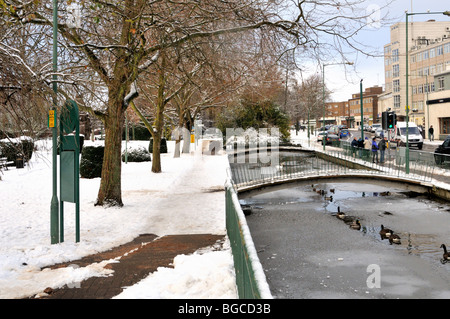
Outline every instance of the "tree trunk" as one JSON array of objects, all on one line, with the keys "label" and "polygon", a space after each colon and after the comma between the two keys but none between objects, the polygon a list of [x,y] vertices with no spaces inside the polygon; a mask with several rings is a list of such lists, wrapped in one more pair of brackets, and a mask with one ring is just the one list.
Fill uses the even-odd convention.
[{"label": "tree trunk", "polygon": [[108,115],[105,119],[105,146],[102,171],[100,187],[98,194],[96,205],[124,206],[123,205],[121,194],[121,155],[122,135],[124,122],[123,101],[118,96],[114,97],[110,93],[110,104],[108,108]]},{"label": "tree trunk", "polygon": [[164,110],[166,101],[165,100],[165,86],[166,78],[165,73],[166,59],[164,54],[162,54],[162,65],[159,77],[158,90],[156,105],[155,130],[153,134],[153,153],[152,168],[152,172],[157,173],[161,172],[160,146],[163,127],[164,121]]},{"label": "tree trunk", "polygon": [[176,127],[173,133],[175,136],[175,145],[174,154],[174,158],[179,158],[181,154],[180,153],[181,136],[181,130],[179,125],[178,127]]}]

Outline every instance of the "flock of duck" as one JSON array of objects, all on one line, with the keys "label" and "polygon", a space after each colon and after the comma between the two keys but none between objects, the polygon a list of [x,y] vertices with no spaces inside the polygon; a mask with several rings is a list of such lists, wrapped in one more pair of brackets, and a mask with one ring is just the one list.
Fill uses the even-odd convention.
[{"label": "flock of duck", "polygon": [[[348,224],[351,229],[360,230],[362,226],[359,220],[347,215],[343,212],[340,211],[340,206],[338,206],[337,209],[336,217],[341,220]],[[382,240],[388,239],[390,244],[401,244],[401,239],[399,235],[395,234],[393,230],[384,227],[384,225],[381,225],[381,229],[379,233]],[[333,200],[333,196],[326,196],[327,191],[318,189],[312,184],[312,189],[317,193],[323,196],[325,200],[332,202]],[[444,263],[450,262],[450,252],[447,252],[447,249],[444,243],[439,247],[444,249],[443,259],[441,259],[441,263],[446,264]],[[329,189],[330,193],[335,193],[335,189]],[[385,195],[389,195],[389,191],[382,194]]]}]

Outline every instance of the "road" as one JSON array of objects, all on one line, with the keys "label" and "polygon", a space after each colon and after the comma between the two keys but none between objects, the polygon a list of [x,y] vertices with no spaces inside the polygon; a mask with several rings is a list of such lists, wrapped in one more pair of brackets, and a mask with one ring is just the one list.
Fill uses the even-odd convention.
[{"label": "road", "polygon": [[[428,143],[428,140],[424,140],[422,151],[427,152],[434,152],[437,147],[436,143]],[[361,131],[359,130],[353,129],[355,130],[350,130],[352,136],[350,140],[354,137],[355,137],[358,139],[361,135]],[[366,137],[373,138],[374,135],[375,134],[370,132],[364,131],[364,137]],[[413,149],[417,149],[415,148],[410,148]]]}]

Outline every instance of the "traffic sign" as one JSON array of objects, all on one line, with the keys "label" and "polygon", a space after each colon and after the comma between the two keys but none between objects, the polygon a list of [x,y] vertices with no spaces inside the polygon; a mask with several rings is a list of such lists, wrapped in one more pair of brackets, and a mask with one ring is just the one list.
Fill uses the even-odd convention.
[{"label": "traffic sign", "polygon": [[48,119],[48,127],[50,128],[54,128],[55,126],[55,110],[49,110]]}]

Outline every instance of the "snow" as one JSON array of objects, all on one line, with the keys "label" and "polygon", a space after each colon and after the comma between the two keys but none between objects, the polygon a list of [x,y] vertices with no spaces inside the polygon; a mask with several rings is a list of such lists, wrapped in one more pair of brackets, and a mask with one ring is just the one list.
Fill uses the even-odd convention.
[{"label": "snow", "polygon": [[[212,156],[202,155],[199,146],[189,154],[181,154],[181,158],[173,158],[174,143],[168,140],[169,153],[162,155],[162,173],[151,173],[152,162],[130,162],[122,164],[122,195],[124,204],[123,208],[106,208],[94,205],[101,179],[80,179],[80,215],[81,229],[80,242],[75,244],[75,204],[64,203],[65,241],[54,245],[50,244],[50,206],[52,191],[51,140],[36,142],[38,149],[24,169],[11,168],[0,172],[0,298],[8,299],[42,295],[46,287],[56,288],[75,284],[92,276],[110,276],[112,271],[103,266],[118,260],[109,260],[83,267],[70,267],[51,270],[44,267],[58,263],[72,261],[88,255],[104,251],[128,242],[140,234],[151,233],[160,236],[182,234],[226,234],[224,192],[216,191],[223,188],[226,181],[227,157],[222,154]],[[198,251],[190,255],[179,255],[174,259],[173,268],[162,267],[133,286],[127,288],[115,298],[127,299],[132,298],[238,298],[232,256],[227,237],[224,246],[220,249],[212,247]],[[315,142],[315,136],[311,137],[310,146],[305,132],[291,131],[291,139],[306,148],[321,150],[321,145]],[[128,141],[128,148],[148,148],[148,141]],[[266,282],[262,269],[256,268],[258,280]],[[251,258],[258,262],[254,247],[250,246]],[[101,141],[85,141],[85,145],[101,144]],[[263,293],[271,296],[267,286]],[[196,207],[190,211],[185,207]]]},{"label": "snow", "polygon": [[[64,203],[64,242],[51,245],[50,240],[50,206],[52,190],[51,140],[35,142],[38,147],[28,165],[22,169],[11,168],[0,172],[0,298],[7,299],[40,296],[47,287],[57,288],[76,284],[92,276],[110,276],[112,271],[103,266],[116,260],[105,261],[85,267],[70,267],[51,270],[45,266],[78,259],[84,256],[101,252],[128,242],[140,234],[151,233],[160,236],[182,234],[201,234],[206,233],[226,235],[225,220],[225,201],[223,189],[226,178],[227,158],[224,154],[212,156],[202,155],[197,149],[189,154],[181,154],[181,158],[173,158],[174,142],[168,142],[169,153],[162,155],[162,173],[151,173],[151,162],[130,162],[122,164],[122,195],[124,204],[121,208],[94,206],[101,179],[80,179],[80,243],[75,243],[75,203]],[[189,255],[180,255],[175,258],[172,268],[161,268],[134,286],[126,288],[117,298],[237,298],[233,260],[227,236],[224,246],[218,250],[214,246]],[[128,141],[128,148],[148,147],[148,141]],[[85,145],[102,143],[85,141]],[[194,211],[185,207],[195,207]]]}]

